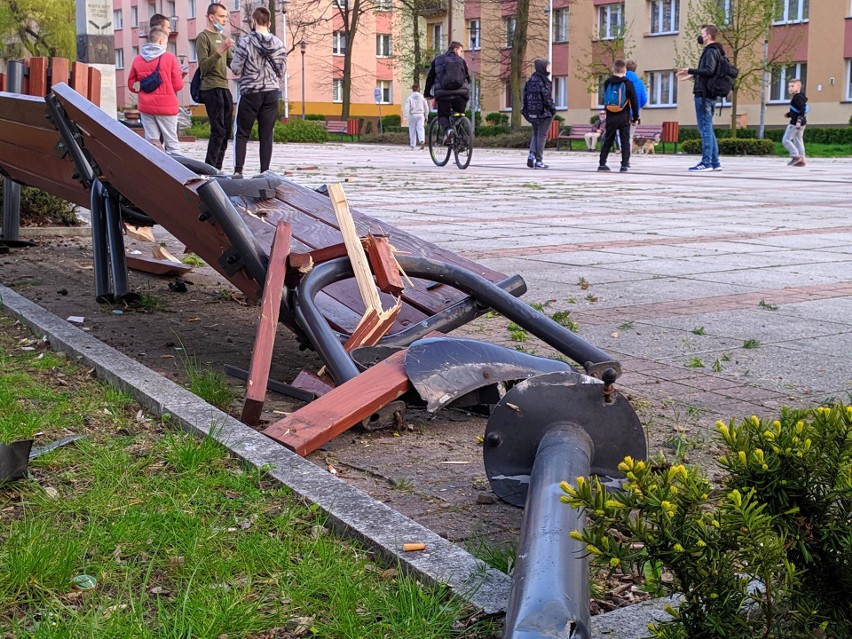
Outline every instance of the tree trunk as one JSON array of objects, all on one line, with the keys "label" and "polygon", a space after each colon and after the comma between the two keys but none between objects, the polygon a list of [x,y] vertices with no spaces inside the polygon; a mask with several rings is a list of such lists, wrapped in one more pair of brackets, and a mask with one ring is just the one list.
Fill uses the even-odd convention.
[{"label": "tree trunk", "polygon": [[268,9],[270,13],[270,21],[269,30],[271,34],[276,35],[276,0],[268,0]]},{"label": "tree trunk", "polygon": [[343,77],[343,86],[342,107],[341,116],[343,120],[347,120],[350,115],[352,76],[352,58],[354,47],[354,40],[357,32],[361,8],[361,4],[362,0],[353,0],[351,8],[341,11],[342,14],[347,41],[346,51],[344,56]]},{"label": "tree trunk", "polygon": [[521,125],[521,117],[523,82],[523,76],[529,19],[529,10],[530,0],[518,0],[516,5],[515,26],[510,57],[510,73],[511,113],[510,125],[513,131],[519,130]]},{"label": "tree trunk", "polygon": [[413,84],[420,84],[420,79],[422,67],[419,25],[419,16],[416,11],[412,11],[412,25],[413,29],[412,33],[413,39],[413,70],[412,74]]}]

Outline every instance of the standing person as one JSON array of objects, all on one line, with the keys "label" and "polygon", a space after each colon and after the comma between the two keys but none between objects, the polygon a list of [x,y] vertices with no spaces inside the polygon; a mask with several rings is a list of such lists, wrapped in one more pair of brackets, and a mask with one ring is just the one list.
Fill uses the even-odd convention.
[{"label": "standing person", "polygon": [[704,46],[697,68],[684,68],[678,71],[676,75],[681,80],[693,78],[694,82],[693,92],[697,123],[702,147],[702,160],[696,165],[688,169],[693,172],[704,171],[721,171],[718,149],[718,142],[713,127],[713,115],[715,98],[708,89],[708,81],[716,74],[721,59],[724,55],[724,49],[716,40],[718,29],[715,25],[706,24],[701,27],[698,43]]},{"label": "standing person", "polygon": [[412,85],[412,92],[406,101],[403,108],[403,115],[407,118],[409,131],[410,146],[413,150],[417,145],[422,150],[425,145],[425,121],[430,109],[428,102],[424,96],[420,92],[420,86],[416,83]]},{"label": "standing person", "polygon": [[[640,110],[645,107],[648,101],[648,97],[645,85],[636,72],[637,66],[636,62],[632,60],[626,60],[626,66],[627,70],[626,75],[627,79],[632,82],[637,95],[637,105]],[[638,110],[630,129],[630,143],[632,147],[636,127],[639,123]]]},{"label": "standing person", "polygon": [[198,62],[202,77],[199,96],[206,109],[211,129],[205,162],[221,170],[229,138],[232,134],[233,100],[228,81],[227,70],[233,56],[234,40],[223,35],[224,28],[228,23],[228,12],[225,6],[219,3],[213,3],[208,6],[206,28],[196,36],[196,46]]},{"label": "standing person", "polygon": [[788,84],[788,91],[791,95],[790,108],[785,117],[790,118],[790,123],[787,127],[781,143],[791,154],[792,158],[788,164],[802,167],[806,166],[805,149],[803,139],[805,129],[807,124],[806,115],[808,108],[807,103],[808,99],[802,90],[802,83],[800,79],[793,79]]},{"label": "standing person", "polygon": [[617,134],[619,135],[621,150],[621,172],[627,172],[629,168],[631,146],[629,140],[631,122],[638,122],[640,111],[637,98],[633,83],[626,78],[626,63],[619,59],[613,63],[613,74],[604,82],[604,102],[605,108],[608,112],[598,171],[611,171],[606,163],[611,148]]},{"label": "standing person", "polygon": [[171,20],[163,14],[156,13],[149,18],[149,29],[160,28],[167,34],[167,36],[171,34]]},{"label": "standing person", "polygon": [[[168,36],[165,31],[155,27],[149,34],[149,41],[143,46],[139,55],[133,60],[128,76],[128,86],[131,91],[138,94],[138,107],[146,139],[156,145],[160,144],[161,138],[166,152],[172,154],[180,154],[177,132],[178,101],[177,94],[183,87],[183,78],[177,58],[166,50]],[[145,81],[156,72],[161,80],[156,87],[148,87]]]},{"label": "standing person", "polygon": [[597,142],[600,136],[604,134],[606,123],[606,110],[601,110],[597,116],[591,121],[592,131],[584,134],[584,138],[589,152],[594,152],[596,147]]},{"label": "standing person", "polygon": [[272,155],[274,125],[278,115],[278,97],[281,79],[286,72],[287,53],[281,40],[269,32],[270,11],[261,5],[253,11],[251,21],[252,34],[240,39],[230,65],[231,71],[239,77],[240,95],[237,108],[237,127],[235,145],[234,177],[242,177],[247,145],[254,122],[257,121],[260,146],[260,173],[269,170]]},{"label": "standing person", "polygon": [[439,55],[433,60],[426,81],[425,96],[434,97],[437,103],[438,119],[444,135],[444,143],[450,146],[453,142],[454,133],[450,126],[450,116],[454,113],[463,113],[466,108],[470,90],[470,76],[466,62],[462,56],[463,52],[463,45],[456,41],[452,41],[449,46],[447,52]]},{"label": "standing person", "polygon": [[528,168],[547,169],[547,165],[543,163],[543,152],[546,142],[547,134],[556,112],[556,108],[552,95],[552,82],[549,77],[550,71],[550,63],[543,59],[536,59],[534,63],[534,73],[524,86],[522,115],[532,124],[532,133],[527,164]]}]

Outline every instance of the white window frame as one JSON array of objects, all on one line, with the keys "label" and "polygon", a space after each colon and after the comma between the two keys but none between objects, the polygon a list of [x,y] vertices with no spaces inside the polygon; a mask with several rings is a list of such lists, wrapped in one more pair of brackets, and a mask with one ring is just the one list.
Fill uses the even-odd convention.
[{"label": "white window frame", "polygon": [[846,64],[846,88],[845,101],[852,101],[852,59],[847,59]]},{"label": "white window frame", "polygon": [[468,50],[475,51],[481,49],[481,22],[479,19],[467,20],[468,42]]},{"label": "white window frame", "polygon": [[393,56],[392,34],[376,34],[376,57],[383,58],[387,58]]},{"label": "white window frame", "polygon": [[236,12],[241,10],[241,0],[232,0],[232,4],[231,11]]},{"label": "white window frame", "polygon": [[674,70],[661,70],[659,71],[647,71],[645,74],[645,82],[647,87],[648,97],[648,102],[645,108],[671,108],[677,106],[677,91],[678,83]]},{"label": "white window frame", "polygon": [[113,19],[114,31],[118,31],[123,29],[123,14],[122,9],[117,9],[113,11]]},{"label": "white window frame", "polygon": [[615,3],[598,6],[598,40],[613,40],[622,36],[624,31],[624,3]]},{"label": "white window frame", "polygon": [[652,35],[669,35],[678,33],[680,13],[679,8],[679,0],[650,0],[649,5],[650,24],[649,33]]},{"label": "white window frame", "polygon": [[375,5],[375,10],[379,12],[385,12],[392,11],[392,0],[376,0]]},{"label": "white window frame", "polygon": [[552,42],[555,44],[564,43],[568,42],[569,24],[569,8],[559,8],[553,10],[553,25]]},{"label": "white window frame", "polygon": [[347,35],[345,31],[334,31],[332,35],[332,55],[345,55],[347,47],[348,41]]},{"label": "white window frame", "polygon": [[503,18],[503,27],[505,38],[504,48],[512,48],[513,44],[514,34],[516,27],[516,16],[507,16]]},{"label": "white window frame", "polygon": [[[502,111],[512,113],[511,99],[511,95],[510,91],[511,87],[511,83],[507,80],[503,82],[503,99],[504,103]],[[522,82],[525,82],[525,79],[522,79]]]},{"label": "white window frame", "polygon": [[444,50],[443,37],[443,23],[439,22],[428,24],[429,34],[431,38],[431,48],[435,50]]},{"label": "white window frame", "polygon": [[189,62],[197,62],[198,59],[197,54],[197,43],[196,39],[188,39],[189,47],[189,54],[188,58]]},{"label": "white window frame", "polygon": [[187,19],[196,19],[196,0],[188,0],[188,6]]},{"label": "white window frame", "polygon": [[166,5],[167,9],[166,11],[167,15],[171,18],[176,18],[177,16],[176,4],[176,0],[167,0]]},{"label": "white window frame", "polygon": [[389,80],[377,80],[376,85],[381,91],[381,100],[378,104],[393,104],[393,83]]},{"label": "white window frame", "polygon": [[340,10],[345,10],[349,8],[348,1],[349,0],[332,0],[332,6]]},{"label": "white window frame", "polygon": [[553,76],[553,98],[557,110],[566,110],[568,107],[568,76]]},{"label": "white window frame", "polygon": [[139,24],[138,11],[138,6],[131,6],[131,28],[138,28]]},{"label": "white window frame", "polygon": [[343,99],[343,78],[336,78],[332,80],[332,103],[342,103]]},{"label": "white window frame", "polygon": [[603,102],[604,94],[604,84],[609,75],[603,74],[599,74],[597,82],[597,90],[596,109],[605,109]]},{"label": "white window frame", "polygon": [[788,24],[805,22],[809,22],[809,0],[779,0],[779,10],[772,24]]},{"label": "white window frame", "polygon": [[767,104],[782,104],[790,101],[790,96],[787,91],[787,85],[791,79],[800,79],[806,88],[807,83],[807,62],[799,62],[781,66],[771,71],[768,81],[767,100]]},{"label": "white window frame", "polygon": [[118,71],[125,68],[124,54],[124,50],[121,48],[115,48],[115,67]]},{"label": "white window frame", "polygon": [[733,0],[716,0],[717,4],[717,10],[722,13],[724,17],[721,22],[721,25],[729,25],[731,22],[731,16]]}]

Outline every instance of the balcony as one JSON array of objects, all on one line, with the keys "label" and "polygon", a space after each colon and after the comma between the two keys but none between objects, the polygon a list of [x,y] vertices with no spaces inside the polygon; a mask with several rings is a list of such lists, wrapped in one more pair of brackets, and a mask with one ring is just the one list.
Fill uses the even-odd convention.
[{"label": "balcony", "polygon": [[446,15],[448,8],[448,0],[423,0],[419,10],[419,15],[423,17],[434,17]]},{"label": "balcony", "polygon": [[[138,26],[139,30],[138,34],[140,38],[148,38],[150,27],[150,21],[146,20],[147,21],[140,21]],[[174,16],[170,16],[170,27],[171,29],[170,38],[175,37],[178,32],[178,17]]]}]

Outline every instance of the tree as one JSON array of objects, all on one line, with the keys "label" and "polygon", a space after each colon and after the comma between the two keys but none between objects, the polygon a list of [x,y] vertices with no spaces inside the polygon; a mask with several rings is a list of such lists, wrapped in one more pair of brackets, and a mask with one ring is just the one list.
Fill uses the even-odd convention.
[{"label": "tree", "polygon": [[622,16],[621,22],[616,25],[612,25],[606,33],[599,33],[588,39],[591,43],[591,48],[579,51],[578,64],[575,71],[575,77],[585,83],[590,94],[598,91],[601,85],[601,79],[611,75],[614,62],[618,59],[626,60],[630,57],[632,46],[626,36],[628,29]]},{"label": "tree", "polygon": [[513,131],[518,131],[522,123],[521,109],[523,102],[523,75],[525,64],[529,26],[530,0],[516,0],[515,26],[512,41],[512,47],[510,53],[510,65],[509,76],[512,113],[511,111],[510,126]]},{"label": "tree", "polygon": [[[730,62],[739,70],[732,93],[730,124],[732,136],[736,136],[736,119],[738,100],[741,91],[749,95],[760,93],[765,86],[767,72],[789,61],[792,51],[798,40],[787,31],[778,31],[779,38],[771,49],[768,45],[772,26],[776,18],[777,0],[737,0],[730,2],[715,0],[691,0],[686,30],[687,34],[699,34],[702,24],[716,24],[719,28],[718,40],[728,52]],[[687,61],[696,64],[701,51],[696,41],[689,39],[683,51],[676,50],[676,59],[681,67],[691,66]]]},{"label": "tree", "polygon": [[427,72],[431,59],[438,53],[424,49],[421,38],[420,20],[424,13],[435,6],[435,0],[398,0],[396,4],[401,9],[397,14],[398,33],[402,34],[407,30],[410,34],[411,38],[402,37],[398,38],[395,44],[398,59],[401,65],[409,67],[413,83],[420,84],[420,78]]},{"label": "tree", "polygon": [[74,0],[4,0],[0,5],[0,57],[12,59],[23,57],[25,52],[32,56],[39,56],[76,58],[76,21]]}]

